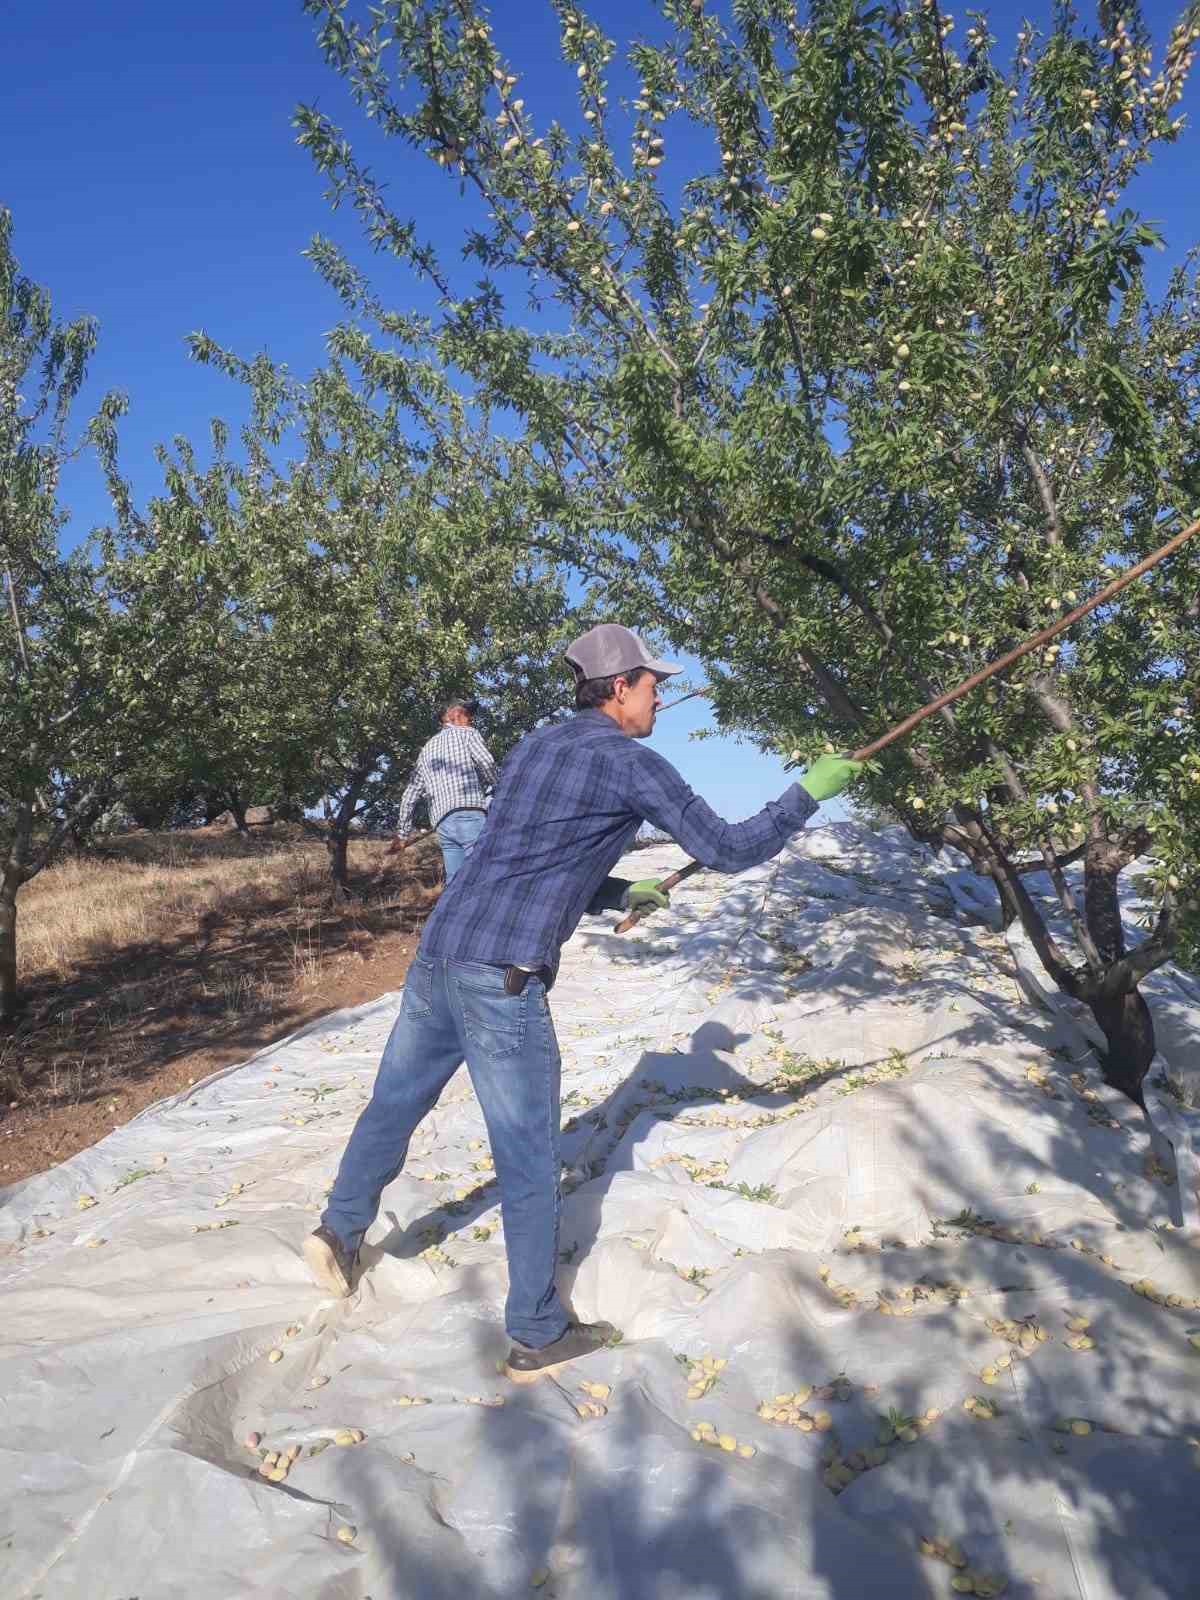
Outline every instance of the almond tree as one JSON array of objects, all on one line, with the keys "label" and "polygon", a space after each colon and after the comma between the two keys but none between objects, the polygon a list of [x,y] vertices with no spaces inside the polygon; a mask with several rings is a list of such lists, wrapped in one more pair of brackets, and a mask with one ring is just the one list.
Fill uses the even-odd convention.
[{"label": "almond tree", "polygon": [[[118,524],[100,534],[105,570],[122,609],[158,638],[170,658],[166,713],[159,737],[127,771],[120,790],[132,809],[176,796],[204,797],[206,812],[230,811],[240,832],[247,834],[246,810],[256,803],[282,803],[309,790],[313,762],[300,712],[303,696],[280,680],[280,654],[271,638],[272,604],[264,595],[263,575],[278,544],[278,530],[289,516],[287,498],[278,492],[267,443],[252,423],[244,432],[237,457],[231,454],[227,429],[220,421],[212,423],[208,465],[186,437],[157,449],[164,485],[141,512],[130,506]],[[287,575],[275,572],[274,585],[284,584]]]},{"label": "almond tree", "polygon": [[[848,0],[735,0],[729,24],[698,0],[663,0],[646,10],[647,37],[623,47],[572,0],[552,4],[576,109],[564,122],[542,119],[486,12],[468,0],[306,0],[326,58],[404,160],[433,160],[462,199],[466,269],[443,263],[339,131],[314,107],[297,112],[297,129],[338,201],[355,206],[372,241],[437,290],[439,309],[425,319],[375,307],[333,247],[319,241],[314,254],[353,315],[342,337],[426,349],[461,391],[517,418],[537,545],[567,558],[710,664],[720,720],[805,757],[826,742],[853,748],[1178,531],[1200,505],[1195,264],[1184,256],[1157,299],[1147,291],[1142,260],[1158,239],[1127,193],[1156,150],[1184,136],[1180,105],[1200,28],[1194,3],[1157,48],[1138,5],[1102,4],[1097,29],[1059,5],[1041,30],[1025,23],[1002,54],[983,13],[959,24],[933,0],[888,7]],[[1053,981],[1090,1007],[1106,1036],[1108,1079],[1138,1099],[1155,1043],[1139,982],[1174,954],[1200,955],[1199,551],[1196,546],[990,691],[949,711],[862,781],[864,795],[899,814],[918,838],[958,847],[996,883],[1008,920],[1020,919]],[[1147,938],[1131,946],[1118,907],[1120,874],[1150,852],[1156,909]],[[1030,872],[1050,873],[1069,935],[1055,931],[1026,887]]]},{"label": "almond tree", "polygon": [[[442,414],[439,377],[416,362],[358,374],[337,359],[301,383],[261,358],[246,364],[198,334],[192,351],[249,385],[254,420],[244,437],[245,465],[222,464],[219,490],[210,475],[177,483],[173,506],[196,543],[171,561],[184,580],[220,597],[204,611],[235,644],[253,691],[219,696],[220,706],[198,728],[197,763],[206,748],[240,751],[243,763],[253,761],[259,789],[290,801],[303,814],[322,810],[335,897],[349,895],[348,846],[353,830],[392,823],[416,755],[437,727],[447,699],[470,692],[486,701],[489,739],[496,754],[567,701],[570,685],[561,665],[561,649],[580,624],[551,565],[518,547],[523,479],[508,485],[501,450],[456,407]],[[161,563],[164,543],[161,525],[154,543]]]},{"label": "almond tree", "polygon": [[78,442],[69,433],[70,413],[96,345],[96,327],[89,318],[66,324],[55,320],[48,292],[21,274],[12,250],[11,213],[0,208],[0,598],[0,673],[4,674],[0,710],[0,1022],[17,1013],[17,911],[19,890],[50,861],[67,837],[84,838],[111,795],[114,778],[148,731],[157,679],[155,657],[125,617],[114,611],[89,548],[61,557],[58,540],[67,519],[58,496],[63,463],[85,443],[100,447],[115,492],[125,494],[114,464],[114,427],[125,405],[117,395],[106,396]]}]

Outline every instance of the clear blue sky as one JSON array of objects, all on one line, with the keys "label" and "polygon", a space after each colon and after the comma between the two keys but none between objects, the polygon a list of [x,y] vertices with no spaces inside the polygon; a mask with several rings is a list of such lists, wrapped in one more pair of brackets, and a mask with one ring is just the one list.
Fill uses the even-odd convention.
[{"label": "clear blue sky", "polygon": [[[24,4],[8,9],[0,109],[0,202],[13,210],[16,251],[24,272],[50,288],[60,315],[94,314],[102,327],[90,396],[112,386],[128,392],[132,410],[122,429],[124,463],[141,498],[159,485],[153,445],[181,433],[202,444],[210,416],[239,420],[238,393],[225,379],[187,360],[183,336],[199,328],[245,355],[264,348],[302,375],[323,361],[323,335],[339,318],[339,308],[300,253],[316,231],[333,237],[369,269],[385,301],[412,305],[415,291],[390,262],[363,250],[352,216],[330,212],[309,159],[295,144],[290,118],[298,101],[316,102],[347,130],[430,236],[452,259],[465,217],[444,177],[428,162],[395,148],[378,148],[319,54],[299,0],[120,1],[65,0],[58,6]],[[654,743],[723,814],[739,819],[778,793],[787,781],[780,764],[725,738],[691,743],[686,734],[708,718],[701,700],[665,717]],[[537,0],[493,5],[498,42],[523,73],[523,90],[548,112],[573,104],[573,81],[557,57],[549,8]],[[1166,226],[1171,248],[1154,273],[1157,279],[1200,233],[1195,134],[1162,156],[1136,196],[1148,214]],[[97,475],[81,466],[65,480],[77,536],[108,514]],[[653,22],[646,0],[593,0],[590,10],[617,38],[630,38]],[[1049,4],[1012,5],[988,8],[1006,53],[1021,15],[1049,16]],[[1153,0],[1147,11],[1161,36],[1178,8]]]}]

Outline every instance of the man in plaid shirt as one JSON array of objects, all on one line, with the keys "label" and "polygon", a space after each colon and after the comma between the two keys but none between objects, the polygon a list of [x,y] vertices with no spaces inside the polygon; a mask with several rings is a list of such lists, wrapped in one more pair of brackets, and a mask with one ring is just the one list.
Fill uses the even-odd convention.
[{"label": "man in plaid shirt", "polygon": [[447,883],[470,855],[487,819],[486,791],[496,787],[497,765],[472,723],[477,706],[474,701],[452,700],[444,711],[441,730],[425,744],[419,756],[414,773],[402,796],[397,826],[398,835],[388,854],[403,850],[411,840],[416,807],[425,800],[431,829],[436,830],[443,857]]},{"label": "man in plaid shirt", "polygon": [[305,1241],[304,1254],[317,1281],[339,1296],[352,1292],[359,1244],[377,1215],[382,1191],[402,1169],[411,1135],[464,1059],[484,1114],[499,1184],[509,1276],[505,1323],[512,1342],[505,1371],[512,1380],[524,1383],[604,1346],[616,1331],[608,1324],[571,1322],[555,1290],[560,1206],[560,1059],[546,998],[557,972],[560,948],[585,913],[663,907],[669,900],[652,879],[632,883],[608,875],[645,820],[673,836],[688,853],[715,871],[739,872],[775,856],[825,799],[845,788],[860,766],[839,756],[824,756],[777,800],[743,823],[726,823],[695,795],[671,765],[641,743],[653,730],[660,683],[681,669],[653,657],[634,633],[605,623],[578,639],[566,653],[576,676],[576,716],[527,735],[503,764],[486,828],[474,853],[443,893],[427,924],[406,980],[401,1010],[385,1049],[371,1100],[355,1125],[319,1228]]}]

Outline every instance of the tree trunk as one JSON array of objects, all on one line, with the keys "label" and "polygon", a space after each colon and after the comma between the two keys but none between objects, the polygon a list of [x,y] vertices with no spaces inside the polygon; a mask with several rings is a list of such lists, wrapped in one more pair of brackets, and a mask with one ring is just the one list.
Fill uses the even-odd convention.
[{"label": "tree trunk", "polygon": [[1000,875],[992,873],[992,880],[997,889],[1001,904],[1002,930],[1006,932],[1010,926],[1020,921],[1020,907],[1007,881]]},{"label": "tree trunk", "polygon": [[90,822],[85,819],[73,816],[68,823],[67,832],[70,843],[70,848],[74,853],[79,854],[85,850],[92,830]]},{"label": "tree trunk", "polygon": [[26,800],[17,800],[12,817],[12,832],[7,855],[0,870],[0,1022],[7,1022],[15,1017],[18,1007],[17,970],[16,961],[17,893],[26,876],[32,834],[33,806]]},{"label": "tree trunk", "polygon": [[7,882],[0,889],[0,1022],[7,1022],[15,1018],[18,1007],[16,951],[17,910],[15,885],[10,889]]},{"label": "tree trunk", "polygon": [[336,810],[331,810],[326,800],[325,807],[328,831],[326,836],[332,882],[332,897],[335,903],[342,903],[355,897],[349,883],[348,872],[348,845],[350,828],[356,814],[359,800],[370,774],[370,767],[354,772]]},{"label": "tree trunk", "polygon": [[[1103,1069],[1106,1081],[1144,1107],[1142,1083],[1155,1052],[1155,1034],[1152,1016],[1147,1004],[1135,985],[1120,993],[1085,997],[1105,1036],[1107,1047]],[[1126,948],[1119,896],[1119,874],[1128,861],[1124,853],[1097,829],[1086,850],[1084,899],[1086,921],[1100,957],[1109,971],[1126,956]]]},{"label": "tree trunk", "polygon": [[348,822],[344,826],[339,815],[331,824],[328,846],[329,850],[333,900],[343,902],[353,897],[348,880]]},{"label": "tree trunk", "polygon": [[1136,988],[1114,999],[1093,999],[1087,1003],[1105,1035],[1107,1047],[1103,1076],[1108,1084],[1120,1090],[1144,1109],[1143,1081],[1155,1054],[1155,1034],[1152,1015],[1142,994]]},{"label": "tree trunk", "polygon": [[234,819],[236,830],[245,840],[250,837],[249,829],[246,819],[246,806],[239,791],[233,787],[227,791],[228,807]]}]

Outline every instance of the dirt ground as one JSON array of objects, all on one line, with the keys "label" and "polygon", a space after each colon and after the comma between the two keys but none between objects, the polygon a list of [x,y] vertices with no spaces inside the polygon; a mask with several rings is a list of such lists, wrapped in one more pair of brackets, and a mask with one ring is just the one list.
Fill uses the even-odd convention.
[{"label": "dirt ground", "polygon": [[[352,875],[363,900],[343,908],[329,905],[321,841],[290,839],[273,830],[245,842],[234,836],[206,841],[198,829],[183,852],[173,835],[171,860],[182,874],[204,867],[205,899],[188,903],[152,941],[131,944],[91,937],[88,948],[59,955],[58,969],[25,976],[26,1006],[15,1027],[0,1032],[0,1187],[61,1162],[126,1122],[150,1104],[273,1043],[332,1010],[363,1003],[401,986],[422,926],[440,888],[440,856],[430,840],[399,858],[385,858],[383,844],[355,845]],[[234,881],[230,870],[212,872],[210,858],[243,863],[247,853],[263,857],[263,872],[254,882]],[[128,879],[129,860],[138,860],[138,841],[132,838],[113,850],[125,875],[119,887],[126,898],[137,889],[137,876]],[[38,901],[31,895],[26,920],[32,941],[37,932]],[[105,895],[103,875],[87,884],[92,903]],[[45,907],[54,885],[42,889]]]}]

